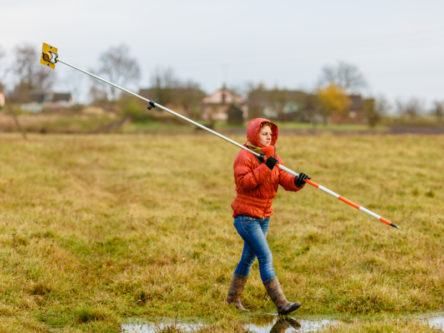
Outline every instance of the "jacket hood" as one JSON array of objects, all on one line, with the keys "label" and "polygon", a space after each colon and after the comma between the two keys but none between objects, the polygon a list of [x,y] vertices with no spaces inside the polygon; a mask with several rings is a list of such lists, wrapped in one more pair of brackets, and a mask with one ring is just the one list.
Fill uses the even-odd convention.
[{"label": "jacket hood", "polygon": [[247,133],[246,131],[248,141],[255,146],[259,147],[263,147],[264,146],[260,144],[259,136],[261,125],[265,122],[270,123],[271,125],[272,134],[271,145],[274,147],[278,138],[278,126],[271,121],[265,118],[255,118],[251,120],[250,120],[247,125]]}]

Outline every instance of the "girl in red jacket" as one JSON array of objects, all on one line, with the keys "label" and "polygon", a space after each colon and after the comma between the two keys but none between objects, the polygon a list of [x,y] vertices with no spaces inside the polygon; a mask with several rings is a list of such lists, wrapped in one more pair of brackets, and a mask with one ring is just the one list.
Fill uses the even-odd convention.
[{"label": "girl in red jacket", "polygon": [[241,150],[234,161],[234,173],[237,195],[232,204],[234,221],[234,226],[244,242],[241,258],[234,272],[227,298],[227,302],[235,305],[238,309],[245,310],[241,302],[240,297],[245,285],[251,267],[256,257],[258,258],[261,278],[268,294],[276,306],[279,314],[287,314],[299,308],[300,304],[296,302],[290,302],[286,299],[275,273],[272,261],[272,255],[266,237],[272,212],[272,201],[275,196],[279,185],[283,186],[285,190],[298,192],[305,184],[305,180],[310,178],[305,174],[301,172],[297,178],[291,175],[277,167],[283,161],[276,155],[275,146],[278,136],[278,127],[269,120],[262,118],[257,118],[250,121],[247,127],[247,141],[245,145],[250,149],[261,154],[261,159],[247,151]]}]

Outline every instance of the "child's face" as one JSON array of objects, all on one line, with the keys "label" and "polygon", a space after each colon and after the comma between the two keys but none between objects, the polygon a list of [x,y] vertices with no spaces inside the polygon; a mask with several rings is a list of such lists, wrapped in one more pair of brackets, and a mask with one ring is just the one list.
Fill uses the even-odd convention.
[{"label": "child's face", "polygon": [[262,127],[259,134],[259,140],[262,146],[269,146],[271,143],[272,135],[272,131],[270,127],[271,126],[265,125],[267,126]]}]

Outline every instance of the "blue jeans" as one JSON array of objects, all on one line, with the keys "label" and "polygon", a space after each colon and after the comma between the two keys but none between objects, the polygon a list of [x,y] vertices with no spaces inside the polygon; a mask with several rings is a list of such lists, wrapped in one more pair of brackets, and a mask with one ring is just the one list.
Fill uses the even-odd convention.
[{"label": "blue jeans", "polygon": [[272,254],[267,242],[266,237],[269,226],[270,218],[254,218],[249,216],[241,215],[234,218],[234,225],[237,231],[244,241],[244,245],[240,261],[235,270],[235,274],[243,277],[247,277],[251,267],[256,257],[258,258],[259,264],[260,275],[263,282],[268,282],[276,276],[273,266],[272,259]]}]

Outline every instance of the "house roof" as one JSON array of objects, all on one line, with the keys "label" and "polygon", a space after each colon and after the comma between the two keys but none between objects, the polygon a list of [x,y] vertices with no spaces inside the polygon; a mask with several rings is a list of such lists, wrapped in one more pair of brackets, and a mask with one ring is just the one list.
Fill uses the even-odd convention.
[{"label": "house roof", "polygon": [[65,101],[71,101],[72,98],[71,93],[60,93],[54,92],[52,98],[52,102]]},{"label": "house roof", "polygon": [[73,99],[71,93],[63,92],[47,92],[35,91],[37,92],[32,92],[29,97],[29,101],[32,102],[40,103],[49,102],[69,102]]},{"label": "house roof", "polygon": [[241,104],[245,103],[245,98],[242,97],[230,90],[225,88],[223,88],[218,90],[212,94],[207,96],[202,100],[203,104]]},{"label": "house roof", "polygon": [[350,109],[354,110],[358,110],[362,109],[364,104],[364,100],[361,95],[353,94],[352,94],[348,96],[350,98],[351,106],[350,104]]}]

